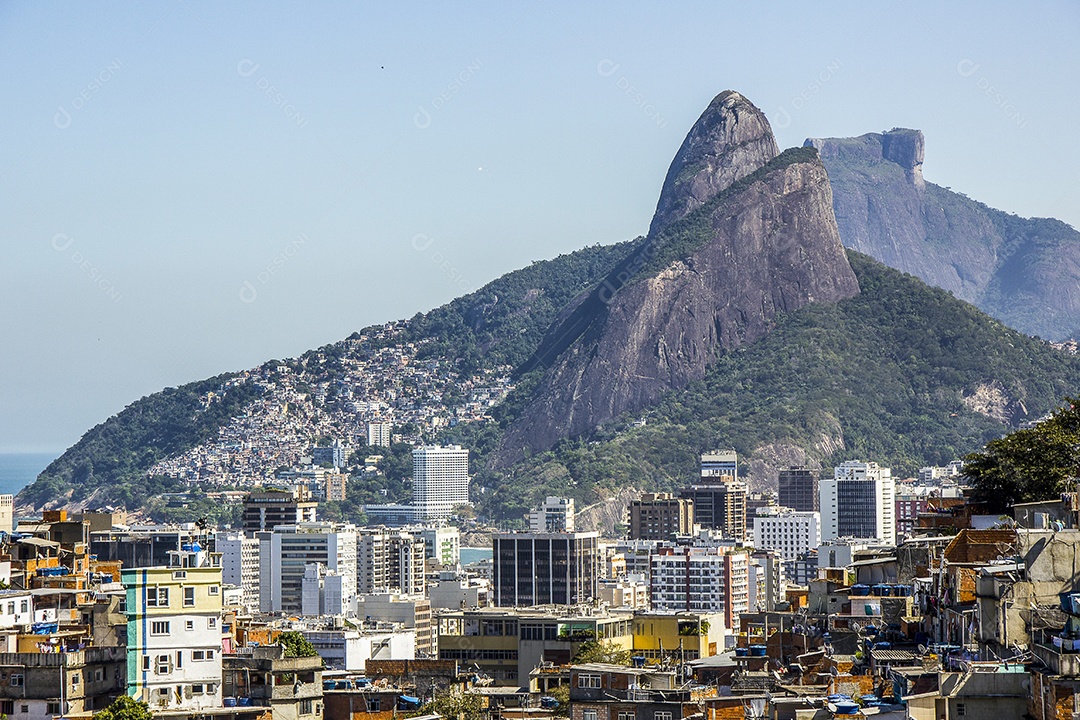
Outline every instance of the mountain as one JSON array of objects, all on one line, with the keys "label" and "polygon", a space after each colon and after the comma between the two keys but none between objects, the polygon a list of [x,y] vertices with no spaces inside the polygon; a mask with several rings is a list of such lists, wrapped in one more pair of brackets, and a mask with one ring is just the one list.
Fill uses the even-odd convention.
[{"label": "mountain", "polygon": [[897,129],[883,133],[872,133],[853,138],[810,138],[804,144],[817,148],[831,180],[835,214],[843,244],[953,293],[1025,333],[1053,339],[1080,338],[1080,232],[1057,219],[1025,219],[995,209],[923,179],[924,139],[919,130]]},{"label": "mountain", "polygon": [[762,339],[725,354],[698,380],[679,390],[667,391],[642,413],[625,414],[580,437],[561,441],[548,451],[536,453],[498,473],[484,474],[483,510],[495,517],[516,518],[547,495],[571,496],[582,506],[615,496],[620,487],[633,487],[641,491],[672,491],[697,473],[698,453],[718,447],[736,449],[754,489],[776,489],[777,469],[790,464],[827,468],[850,459],[874,460],[893,469],[894,478],[910,477],[925,465],[942,465],[1055,408],[1080,385],[1080,358],[1009,328],[952,295],[854,251],[847,252],[862,292],[838,303],[814,303],[778,317],[774,329]]},{"label": "mountain", "polygon": [[[827,168],[838,156],[854,167],[846,142],[778,151],[764,115],[743,96],[729,91],[717,96],[690,133],[669,169],[648,236],[612,246],[594,246],[522,268],[430,312],[372,327],[305,354],[152,394],[92,428],[17,498],[20,512],[59,507],[125,506],[157,518],[228,517],[228,507],[203,493],[258,482],[309,454],[312,445],[339,439],[354,446],[347,502],[323,507],[326,516],[362,520],[359,503],[407,501],[410,442],[459,442],[471,449],[474,496],[482,516],[512,520],[544,494],[569,494],[585,506],[633,488],[671,489],[694,475],[698,451],[733,446],[744,456],[752,483],[767,486],[781,463],[824,465],[859,456],[893,466],[897,477],[962,456],[1016,425],[1052,410],[1080,384],[1080,358],[1003,325],[952,294],[844,248],[834,217],[835,193],[855,192]],[[910,130],[871,142],[883,194],[902,183],[916,194],[937,192],[921,179],[922,137]],[[401,441],[379,451],[381,476],[365,472],[365,422],[389,419]],[[923,211],[913,203],[907,217],[885,197],[864,204],[897,214],[899,226]],[[985,219],[1030,229],[1048,221],[1025,221],[986,209]],[[942,190],[952,220],[973,202]],[[195,496],[170,509],[159,494],[186,488]]]},{"label": "mountain", "polygon": [[692,128],[669,169],[648,237],[637,243],[606,279],[583,296],[557,319],[524,372],[547,368],[532,401],[506,434],[497,461],[503,467],[533,451],[546,450],[559,440],[582,434],[624,412],[635,412],[649,406],[664,392],[703,378],[708,368],[726,352],[767,335],[776,316],[814,302],[834,302],[858,294],[858,283],[845,255],[834,220],[829,180],[816,152],[797,148],[778,155],[769,124],[761,111],[740,94],[729,91],[716,97]]}]

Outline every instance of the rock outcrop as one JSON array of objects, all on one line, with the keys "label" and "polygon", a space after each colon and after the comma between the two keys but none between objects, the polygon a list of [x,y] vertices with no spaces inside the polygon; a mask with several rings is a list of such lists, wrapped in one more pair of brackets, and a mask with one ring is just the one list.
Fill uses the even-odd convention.
[{"label": "rock outcrop", "polygon": [[1063,222],[1047,219],[1024,219],[994,209],[922,179],[924,140],[919,130],[895,129],[885,133],[872,133],[853,138],[810,138],[804,145],[816,147],[830,175],[836,219],[845,245],[946,290],[1021,331],[1053,339],[1075,337],[1080,327],[1080,233]]},{"label": "rock outcrop", "polygon": [[726,90],[714,99],[689,132],[668,170],[650,228],[651,236],[697,208],[729,186],[763,166],[779,154],[771,128],[763,113],[740,93]]},{"label": "rock outcrop", "polygon": [[[692,130],[670,169],[650,235],[599,285],[579,299],[557,320],[528,369],[547,368],[533,399],[504,436],[497,464],[511,463],[530,450],[545,450],[562,438],[577,436],[623,413],[643,409],[665,392],[703,378],[708,367],[725,352],[763,337],[771,329],[775,316],[818,301],[833,302],[858,294],[858,282],[846,258],[834,220],[828,176],[816,153],[797,149],[768,160],[771,132],[763,115],[736,92],[719,95]],[[747,145],[758,145],[758,150],[745,155]],[[755,128],[749,137],[739,128]],[[723,186],[719,178],[737,178]],[[707,149],[700,138],[712,138]],[[680,184],[671,178],[692,178]]]}]

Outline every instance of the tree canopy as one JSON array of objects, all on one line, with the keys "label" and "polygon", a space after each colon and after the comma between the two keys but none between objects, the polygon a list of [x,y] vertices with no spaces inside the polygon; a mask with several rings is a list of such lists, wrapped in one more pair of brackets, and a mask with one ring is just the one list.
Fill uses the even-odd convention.
[{"label": "tree canopy", "polygon": [[1074,489],[1069,482],[1080,476],[1080,399],[1066,398],[1068,405],[1056,411],[1047,419],[1030,428],[1024,428],[987,443],[984,450],[966,455],[963,473],[974,487],[974,499],[987,503],[991,512],[1001,512],[1018,503],[1053,499],[1064,491]]},{"label": "tree canopy", "polygon": [[574,664],[595,663],[606,663],[622,665],[630,665],[632,654],[630,650],[623,649],[610,640],[589,640],[582,644],[573,659]]},{"label": "tree canopy", "polygon": [[126,695],[120,695],[112,704],[93,715],[93,720],[152,720],[152,715],[147,704]]},{"label": "tree canopy", "polygon": [[316,648],[303,634],[298,631],[285,631],[278,636],[277,642],[285,648],[285,657],[313,657],[318,655]]}]

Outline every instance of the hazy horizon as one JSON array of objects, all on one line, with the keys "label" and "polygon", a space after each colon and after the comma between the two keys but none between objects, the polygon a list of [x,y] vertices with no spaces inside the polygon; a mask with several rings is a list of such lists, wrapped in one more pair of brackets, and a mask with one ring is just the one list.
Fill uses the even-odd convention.
[{"label": "hazy horizon", "polygon": [[60,6],[17,3],[0,6],[0,54],[9,70],[1,81],[7,110],[0,118],[0,230],[9,259],[2,266],[0,330],[9,348],[0,357],[0,453],[60,453],[90,428],[146,394],[334,342],[366,326],[429,310],[526,264],[590,245],[627,240],[646,232],[667,166],[689,128],[715,94],[735,88],[766,112],[782,149],[808,137],[846,137],[904,126],[926,134],[925,178],[1001,210],[1080,224],[1080,148],[1070,140],[1080,101],[1067,84],[1080,62],[1078,6],[908,2],[868,7],[855,3],[781,7],[531,3],[509,6],[265,6],[178,2],[143,6]]}]

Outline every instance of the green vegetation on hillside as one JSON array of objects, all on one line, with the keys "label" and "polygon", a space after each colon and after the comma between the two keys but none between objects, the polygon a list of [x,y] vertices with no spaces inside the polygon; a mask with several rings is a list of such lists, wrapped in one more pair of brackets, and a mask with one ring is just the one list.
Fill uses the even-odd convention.
[{"label": "green vegetation on hillside", "polygon": [[147,480],[144,473],[157,462],[183,452],[217,434],[218,430],[262,392],[251,382],[225,386],[236,374],[224,374],[215,377],[158,392],[134,402],[119,413],[88,431],[76,444],[48,466],[33,483],[19,494],[19,501],[40,505],[66,497],[71,490],[70,502],[77,502],[94,493],[96,505],[112,505],[134,508],[143,506],[156,494],[185,488],[181,483],[157,478]]},{"label": "green vegetation on hillside", "polygon": [[599,429],[589,437],[568,440],[519,464],[481,504],[481,512],[492,517],[518,517],[546,494],[567,494],[584,505],[610,496],[617,487],[671,489],[694,475],[698,452],[716,447],[734,447],[745,460],[768,457],[768,444],[799,446],[824,466],[859,457],[891,466],[896,477],[912,474],[923,464],[942,464],[972,452],[1009,429],[1009,425],[969,410],[963,400],[977,389],[994,385],[1036,417],[1054,408],[1080,384],[1080,358],[1069,356],[1008,328],[948,294],[854,252],[848,254],[863,292],[838,304],[815,304],[781,317],[768,337],[723,356],[702,381],[668,394],[644,414],[648,425],[632,428],[628,416]]},{"label": "green vegetation on hillside", "polygon": [[1067,397],[1069,405],[1054,412],[1050,418],[1030,428],[1025,428],[989,442],[983,450],[970,454],[966,458],[963,473],[971,482],[975,490],[974,498],[987,503],[991,512],[1002,512],[1017,503],[1057,499],[1062,492],[1075,490],[1074,481],[1080,474],[1080,401]]}]

